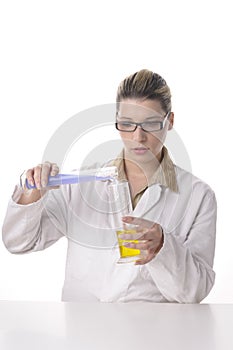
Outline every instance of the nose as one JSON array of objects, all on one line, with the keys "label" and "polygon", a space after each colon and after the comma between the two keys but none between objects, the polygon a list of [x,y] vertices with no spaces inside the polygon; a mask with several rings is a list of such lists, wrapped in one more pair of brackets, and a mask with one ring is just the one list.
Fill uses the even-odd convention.
[{"label": "nose", "polygon": [[133,133],[133,140],[139,142],[145,141],[146,139],[146,132],[142,130],[144,129],[141,128],[141,126],[137,126],[136,130]]}]

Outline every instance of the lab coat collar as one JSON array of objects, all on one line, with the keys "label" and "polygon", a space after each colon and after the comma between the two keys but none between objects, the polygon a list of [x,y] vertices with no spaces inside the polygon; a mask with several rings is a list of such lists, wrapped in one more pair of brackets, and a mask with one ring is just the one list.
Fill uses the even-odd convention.
[{"label": "lab coat collar", "polygon": [[[178,193],[178,186],[175,169],[175,166],[171,159],[165,146],[163,146],[163,157],[161,162],[159,166],[153,175],[149,180],[148,186],[150,187],[151,185],[155,184],[159,184],[168,188],[173,192]],[[124,148],[117,157],[111,164],[112,165],[117,167],[118,169],[118,179],[121,180],[127,180],[127,177],[125,172],[124,159]]]}]

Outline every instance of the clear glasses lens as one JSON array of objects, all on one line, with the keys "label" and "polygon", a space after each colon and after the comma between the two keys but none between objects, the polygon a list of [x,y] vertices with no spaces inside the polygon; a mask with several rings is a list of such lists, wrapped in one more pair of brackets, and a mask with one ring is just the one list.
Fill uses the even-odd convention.
[{"label": "clear glasses lens", "polygon": [[158,131],[162,129],[163,125],[163,123],[158,121],[156,122],[150,122],[142,123],[142,128],[146,131]]},{"label": "clear glasses lens", "polygon": [[[154,122],[145,122],[140,124],[143,130],[148,132],[157,131],[161,130],[163,127],[163,123],[158,121]],[[121,131],[125,131],[132,132],[136,130],[136,128],[137,124],[125,122],[118,122],[117,125],[117,129]]]}]

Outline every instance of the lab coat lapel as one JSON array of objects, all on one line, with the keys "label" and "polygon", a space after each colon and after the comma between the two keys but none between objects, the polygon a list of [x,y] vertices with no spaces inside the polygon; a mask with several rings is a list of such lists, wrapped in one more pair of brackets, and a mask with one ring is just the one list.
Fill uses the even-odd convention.
[{"label": "lab coat lapel", "polygon": [[147,188],[145,192],[143,194],[141,198],[137,204],[133,212],[133,215],[137,217],[145,217],[147,213],[151,210],[151,208],[157,204],[161,196],[162,190],[162,186],[159,184],[154,184]]},{"label": "lab coat lapel", "polygon": [[169,232],[173,231],[177,224],[180,212],[184,211],[184,208],[179,208],[180,198],[179,193],[172,192],[170,189],[163,186],[159,184],[156,184],[151,186],[146,190],[136,206],[133,212],[133,216],[139,217],[159,223],[161,225]]}]

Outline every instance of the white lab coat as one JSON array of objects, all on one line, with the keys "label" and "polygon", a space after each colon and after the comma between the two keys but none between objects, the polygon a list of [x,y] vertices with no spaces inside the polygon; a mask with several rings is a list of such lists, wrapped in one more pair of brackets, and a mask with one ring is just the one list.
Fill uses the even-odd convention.
[{"label": "white lab coat", "polygon": [[200,302],[210,291],[214,283],[215,275],[213,268],[216,226],[216,202],[214,193],[210,187],[199,179],[175,165],[179,193],[173,192],[168,188],[159,184],[154,184],[147,189],[134,209],[133,216],[140,217],[159,223],[162,227],[164,232],[164,245],[155,258],[150,262],[141,266],[130,263],[126,264],[117,264],[119,254],[115,232],[112,226],[112,216],[109,209],[109,203],[107,190],[108,182],[98,182],[63,186],[58,189],[49,191],[40,201],[27,205],[20,205],[15,202],[21,190],[17,187],[8,207],[3,228],[3,241],[8,250],[13,253],[23,253],[41,250],[46,248],[65,235],[68,239],[68,246],[65,278],[62,296],[62,300],[67,301],[119,302],[138,301],[191,303]]}]

